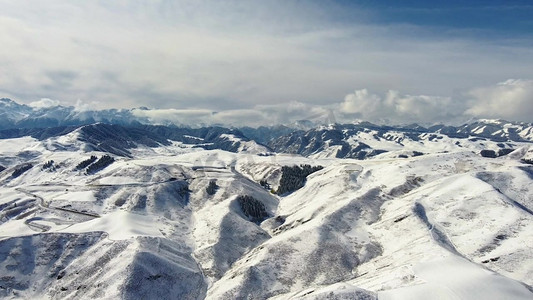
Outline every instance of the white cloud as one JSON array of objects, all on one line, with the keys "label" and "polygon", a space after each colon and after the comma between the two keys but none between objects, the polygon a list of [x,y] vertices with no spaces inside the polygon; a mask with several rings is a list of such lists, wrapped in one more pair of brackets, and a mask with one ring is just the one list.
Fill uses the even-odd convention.
[{"label": "white cloud", "polygon": [[30,106],[36,109],[43,108],[53,107],[58,106],[60,105],[60,101],[47,98],[42,98],[38,101],[35,101],[28,104]]},{"label": "white cloud", "polygon": [[310,120],[324,122],[330,122],[335,120],[327,120],[330,116],[330,110],[328,106],[314,105],[297,101],[292,101],[290,102],[281,104],[259,105],[255,106],[254,110],[262,112],[265,116],[265,119],[268,120],[267,124],[271,125],[292,123],[298,120]]},{"label": "white cloud", "polygon": [[88,102],[83,101],[80,99],[78,99],[75,104],[74,107],[74,111],[79,112],[83,112],[97,110],[101,107],[100,102],[96,101]]},{"label": "white cloud", "polygon": [[316,105],[312,105],[300,102],[293,101],[286,104],[257,105],[249,109],[235,109],[215,111],[204,109],[152,109],[148,110],[138,109],[133,109],[132,114],[137,117],[146,118],[153,122],[161,124],[171,123],[189,125],[210,125],[219,124],[238,127],[243,126],[257,126],[266,125],[289,124],[299,120],[308,120],[317,121],[321,123],[327,123],[336,121],[332,115],[332,110],[327,107]]},{"label": "white cloud", "polygon": [[395,123],[417,122],[422,123],[450,122],[455,120],[462,115],[464,108],[460,101],[447,97],[420,95],[403,95],[398,91],[390,90],[383,96],[371,93],[366,89],[361,89],[347,95],[344,100],[339,106],[339,114],[344,116],[345,120],[352,116],[357,118],[376,122]]},{"label": "white cloud", "polygon": [[210,118],[210,124],[222,124],[222,125],[239,127],[244,126],[253,126],[255,127],[267,124],[269,123],[268,115],[263,112],[253,109],[241,109],[239,110],[231,110],[221,111],[216,113],[212,115],[212,118]]},{"label": "white cloud", "polygon": [[310,120],[319,123],[333,123],[337,122],[331,105],[324,106],[322,105],[314,105],[296,101],[292,101],[285,104],[257,105],[250,109],[224,110],[213,114],[210,119],[210,124],[223,124],[237,127],[242,126],[253,126],[287,124],[292,124],[299,120]]},{"label": "white cloud", "polygon": [[370,94],[366,88],[364,89],[356,90],[354,93],[346,95],[344,99],[340,106],[340,113],[352,114],[366,118],[372,119],[379,115],[386,115],[387,106],[384,99],[374,94]]},{"label": "white cloud", "polygon": [[208,110],[199,110],[161,109],[153,109],[149,110],[139,109],[133,109],[132,112],[133,115],[140,118],[147,118],[151,122],[158,124],[166,124],[173,123],[171,124],[194,125],[198,125],[211,124],[211,117],[213,114],[213,112]]},{"label": "white cloud", "polygon": [[510,120],[525,121],[533,122],[533,80],[514,79],[510,79],[493,86],[489,86],[473,89],[468,92],[469,99],[469,107],[466,111],[466,114],[483,118],[501,118]]}]

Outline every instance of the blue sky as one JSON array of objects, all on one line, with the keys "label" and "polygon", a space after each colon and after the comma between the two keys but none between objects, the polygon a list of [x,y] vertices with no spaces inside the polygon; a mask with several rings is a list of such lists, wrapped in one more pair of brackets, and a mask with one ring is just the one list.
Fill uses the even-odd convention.
[{"label": "blue sky", "polygon": [[[528,15],[531,11],[533,5],[530,0],[520,1],[493,1],[489,0],[477,1],[473,0],[465,1],[450,0],[444,1],[367,1],[338,1],[343,5],[357,9],[360,7],[377,11],[374,16],[376,20],[387,20],[393,22],[406,22],[421,25],[441,25],[453,27],[469,27],[502,30],[510,29],[523,32],[527,30],[527,23],[531,24]],[[502,21],[506,21],[506,27],[500,27]]]},{"label": "blue sky", "polygon": [[272,122],[289,122],[310,116],[335,114],[339,120],[348,121],[358,118],[386,122],[455,122],[482,117],[532,121],[533,74],[533,5],[525,1],[365,1],[62,1],[0,1],[0,96],[30,103],[48,99],[42,103],[104,108],[114,107],[125,108],[144,106],[160,109],[160,114],[151,117],[175,118],[186,119],[188,110],[197,119],[203,116],[213,122],[262,124]]}]

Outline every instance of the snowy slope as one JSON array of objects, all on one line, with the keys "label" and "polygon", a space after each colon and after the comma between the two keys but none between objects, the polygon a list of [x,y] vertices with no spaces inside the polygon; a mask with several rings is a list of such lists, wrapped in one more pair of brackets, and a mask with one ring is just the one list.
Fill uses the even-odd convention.
[{"label": "snowy slope", "polygon": [[[436,258],[467,259],[474,263],[458,264],[457,271],[475,269],[482,271],[486,267],[515,280],[498,277],[494,280],[507,287],[492,296],[497,300],[503,295],[526,298],[532,296],[518,281],[531,285],[532,229],[532,215],[512,201],[531,206],[533,191],[523,183],[531,180],[526,173],[519,169],[520,164],[500,161],[492,163],[471,153],[456,154],[439,154],[431,157],[399,161],[368,161],[359,168],[343,161],[340,165],[333,165],[311,176],[305,188],[281,200],[277,213],[285,217],[285,223],[272,231],[274,237],[236,263],[233,269],[207,292],[212,298],[237,297],[250,294],[257,298],[277,296],[281,298],[302,295],[299,291],[310,286],[304,293],[308,296],[330,284],[340,282],[377,292],[424,284],[427,280],[416,272],[419,265]],[[499,172],[516,183],[509,186],[521,190],[526,197],[511,199],[501,194],[496,188],[477,179],[478,171],[487,170],[487,162],[490,170]],[[463,292],[473,298],[481,292]],[[485,279],[479,276],[478,281],[472,282],[481,286]]]},{"label": "snowy slope", "polygon": [[[349,143],[361,143],[389,151],[366,160],[338,159],[324,151],[310,157],[270,153],[262,146],[226,133],[216,137],[225,143],[235,143],[239,151],[208,150],[175,141],[153,147],[141,144],[128,150],[129,156],[112,155],[115,161],[93,175],[75,167],[93,155],[99,158],[108,153],[94,150],[94,145],[79,139],[80,131],[73,131],[65,135],[39,140],[28,137],[0,140],[0,189],[0,298],[89,299],[97,298],[152,299],[428,299],[531,299],[533,282],[533,165],[526,163],[532,152],[529,143],[513,142],[518,150],[497,158],[481,157],[480,150],[502,148],[495,142],[444,137],[440,138],[422,137],[417,141],[393,131],[381,134],[377,140],[372,132],[362,132]],[[282,175],[281,167],[302,164],[325,167],[308,176],[304,188],[282,196],[273,194],[258,183],[263,179],[276,191]],[[242,195],[252,196],[263,206],[268,219],[256,223],[245,212],[237,198]],[[211,181],[217,182],[214,193],[207,193]]]}]

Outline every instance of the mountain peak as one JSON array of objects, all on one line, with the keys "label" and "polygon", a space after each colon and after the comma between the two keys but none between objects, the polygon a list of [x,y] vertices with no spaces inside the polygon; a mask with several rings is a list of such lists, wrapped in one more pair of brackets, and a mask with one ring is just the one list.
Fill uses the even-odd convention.
[{"label": "mountain peak", "polygon": [[0,103],[4,105],[7,105],[11,106],[12,105],[17,103],[12,100],[8,98],[0,98]]}]

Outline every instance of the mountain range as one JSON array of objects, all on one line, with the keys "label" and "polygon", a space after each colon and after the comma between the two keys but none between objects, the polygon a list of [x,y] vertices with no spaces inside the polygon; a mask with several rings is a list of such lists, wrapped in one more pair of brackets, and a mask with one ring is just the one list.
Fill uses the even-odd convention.
[{"label": "mountain range", "polygon": [[481,119],[461,126],[384,126],[365,122],[298,127],[287,126],[227,128],[215,126],[197,128],[158,125],[134,117],[129,110],[82,112],[63,107],[37,109],[4,99],[0,103],[2,117],[0,135],[0,297],[7,299],[456,299],[532,299],[533,288],[533,124]]},{"label": "mountain range", "polygon": [[92,124],[98,122],[127,125],[139,122],[148,122],[145,119],[136,117],[132,114],[133,110],[120,109],[98,110],[78,110],[72,106],[61,106],[61,105],[46,107],[34,107],[27,105],[18,103],[8,98],[0,98],[0,129],[23,128],[41,128],[63,126]]},{"label": "mountain range", "polygon": [[[248,127],[234,128],[214,127],[192,128],[174,125],[164,126],[153,124],[149,119],[136,117],[133,111],[136,109],[79,111],[72,107],[57,106],[42,108],[35,108],[4,98],[0,100],[0,138],[11,138],[29,135],[41,139],[68,133],[81,126],[83,132],[93,139],[107,139],[100,147],[107,147],[111,140],[116,144],[114,154],[127,154],[133,140],[142,144],[153,146],[159,143],[166,143],[171,140],[200,145],[206,149],[210,148],[234,151],[239,148],[239,143],[234,144],[225,139],[220,139],[221,134],[235,135],[243,141],[254,141],[259,144],[268,146],[270,150],[307,156],[319,153],[331,155],[338,158],[351,158],[362,159],[384,153],[402,146],[406,142],[430,142],[436,139],[458,139],[455,146],[462,147],[461,139],[482,144],[484,140],[490,144],[495,141],[497,146],[487,150],[498,152],[513,148],[513,142],[533,142],[533,124],[522,122],[510,122],[503,120],[478,120],[458,126],[435,125],[426,127],[415,124],[407,126],[390,126],[378,125],[367,122],[359,122],[351,124],[312,125],[310,121],[301,120],[293,124],[254,128]],[[82,126],[96,123],[100,125],[95,133],[95,126]],[[308,130],[302,130],[302,123],[307,124]]]}]

